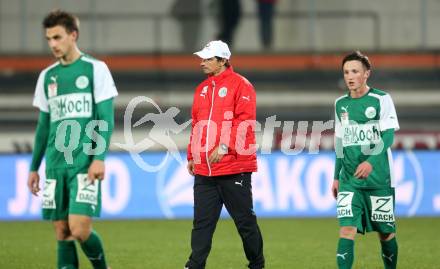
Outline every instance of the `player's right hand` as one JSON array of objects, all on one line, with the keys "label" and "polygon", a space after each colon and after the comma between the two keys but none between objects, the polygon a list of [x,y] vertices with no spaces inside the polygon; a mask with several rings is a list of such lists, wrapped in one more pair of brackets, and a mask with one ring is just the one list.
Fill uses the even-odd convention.
[{"label": "player's right hand", "polygon": [[30,191],[33,195],[38,196],[38,192],[40,191],[39,184],[40,178],[38,174],[39,173],[35,171],[31,171],[29,175],[28,182],[28,187]]},{"label": "player's right hand", "polygon": [[334,180],[332,184],[332,193],[334,198],[336,199],[338,194],[339,185],[339,181],[338,179],[334,179]]},{"label": "player's right hand", "polygon": [[194,176],[194,162],[193,160],[189,160],[187,165],[187,169],[190,175]]}]

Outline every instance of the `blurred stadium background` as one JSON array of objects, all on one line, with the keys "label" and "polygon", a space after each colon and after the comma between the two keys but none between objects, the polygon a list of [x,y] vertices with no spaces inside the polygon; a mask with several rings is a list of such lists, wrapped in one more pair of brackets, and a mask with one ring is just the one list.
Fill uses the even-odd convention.
[{"label": "blurred stadium background", "polygon": [[[259,172],[253,176],[256,213],[263,218],[334,217],[335,205],[329,189],[333,176],[332,130],[325,131],[318,143],[311,141],[312,122],[333,120],[333,101],[345,92],[340,67],[341,56],[358,48],[369,55],[374,68],[368,85],[386,90],[393,96],[401,126],[395,141],[395,171],[398,184],[396,202],[397,215],[401,217],[430,217],[424,222],[439,225],[440,207],[440,74],[440,34],[440,2],[436,0],[334,0],[277,0],[274,22],[274,40],[271,50],[261,47],[255,0],[242,0],[242,17],[235,34],[232,50],[232,65],[253,83],[257,92],[257,117],[263,128],[268,117],[275,116],[282,124],[272,133],[257,132],[258,140],[272,139],[272,154],[260,154]],[[144,171],[131,157],[114,143],[124,143],[124,116],[128,103],[137,96],[152,98],[162,112],[173,106],[181,111],[175,118],[178,123],[187,123],[194,89],[203,78],[197,57],[191,55],[218,34],[218,0],[125,0],[84,0],[78,1],[56,0],[0,0],[0,221],[38,220],[40,216],[40,200],[27,192],[26,183],[38,111],[31,106],[34,89],[39,72],[54,60],[47,47],[40,20],[53,8],[61,8],[77,14],[81,20],[79,46],[83,51],[106,61],[111,70],[119,92],[116,102],[116,124],[108,160],[107,178],[103,184],[103,219],[187,219],[192,217],[192,179],[186,172],[185,166],[166,154],[162,140],[142,152],[142,161],[151,165],[165,164],[157,171]],[[134,109],[132,124],[147,113],[159,113],[158,108],[145,101]],[[169,133],[180,149],[184,160],[190,128],[178,134]],[[131,129],[136,142],[150,137],[151,124]],[[307,140],[295,140],[299,120],[307,122]],[[282,129],[286,121],[295,121],[293,137],[282,135]],[[307,146],[301,154],[285,154],[286,150],[302,143]],[[421,263],[410,268],[440,268]],[[309,147],[322,149],[318,154],[310,154]],[[124,268],[171,268],[158,266]],[[332,268],[333,259],[325,262]],[[268,268],[289,268],[275,265]],[[19,268],[6,264],[4,268]],[[189,235],[190,225],[184,232]]]}]

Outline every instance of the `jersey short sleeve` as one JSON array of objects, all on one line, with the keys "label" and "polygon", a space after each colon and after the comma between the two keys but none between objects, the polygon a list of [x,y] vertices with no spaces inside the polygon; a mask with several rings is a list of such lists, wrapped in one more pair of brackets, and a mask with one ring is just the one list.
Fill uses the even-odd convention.
[{"label": "jersey short sleeve", "polygon": [[338,117],[335,109],[335,136],[338,138],[342,138],[343,134],[343,132],[341,122]]},{"label": "jersey short sleeve", "polygon": [[342,98],[338,98],[335,102],[335,137],[340,138],[344,137],[343,136],[343,130],[341,122],[337,114],[337,101]]},{"label": "jersey short sleeve", "polygon": [[45,94],[44,87],[44,83],[46,72],[46,70],[45,70],[41,72],[37,81],[33,102],[33,106],[38,108],[41,110],[40,111],[48,113],[49,111],[49,107],[47,98]]},{"label": "jersey short sleeve", "polygon": [[105,63],[98,60],[94,66],[94,94],[95,104],[114,97],[118,95],[116,87],[110,71]]},{"label": "jersey short sleeve", "polygon": [[396,112],[393,101],[392,100],[390,95],[386,94],[380,98],[380,116],[379,123],[381,131],[384,131],[388,129],[393,129],[396,131],[400,129]]}]

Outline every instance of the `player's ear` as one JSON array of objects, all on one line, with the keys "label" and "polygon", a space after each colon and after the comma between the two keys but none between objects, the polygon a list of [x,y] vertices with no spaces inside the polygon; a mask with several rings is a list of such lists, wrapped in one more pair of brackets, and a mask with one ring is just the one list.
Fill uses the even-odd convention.
[{"label": "player's ear", "polygon": [[371,73],[371,70],[366,70],[366,72],[364,74],[364,78],[367,79],[368,79]]},{"label": "player's ear", "polygon": [[78,39],[78,31],[73,31],[69,34],[72,36],[73,40],[77,41]]},{"label": "player's ear", "polygon": [[219,61],[221,66],[224,66],[226,63],[226,59],[225,58],[221,58]]}]

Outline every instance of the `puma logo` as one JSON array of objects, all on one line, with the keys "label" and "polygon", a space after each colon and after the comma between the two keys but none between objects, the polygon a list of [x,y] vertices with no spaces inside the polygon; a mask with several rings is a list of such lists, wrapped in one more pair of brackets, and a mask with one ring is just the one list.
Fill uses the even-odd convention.
[{"label": "puma logo", "polygon": [[250,101],[250,96],[242,96],[242,98],[248,101]]},{"label": "puma logo", "polygon": [[382,254],[383,257],[391,262],[392,262],[392,257],[395,255],[393,254],[389,255],[391,256],[387,256],[384,254]]},{"label": "puma logo", "polygon": [[103,256],[103,253],[100,253],[98,257],[94,258],[96,257],[88,257],[88,258],[90,261],[95,260],[101,260]]},{"label": "puma logo", "polygon": [[345,256],[346,255],[349,253],[347,252],[343,254],[341,254],[337,253],[336,256],[337,257],[341,257],[344,261],[346,259]]},{"label": "puma logo", "polygon": [[240,181],[235,181],[236,186],[237,185],[241,185],[239,186],[243,187],[242,183],[243,185],[243,180]]},{"label": "puma logo", "polygon": [[387,223],[385,224],[393,228],[395,227],[393,223]]}]

